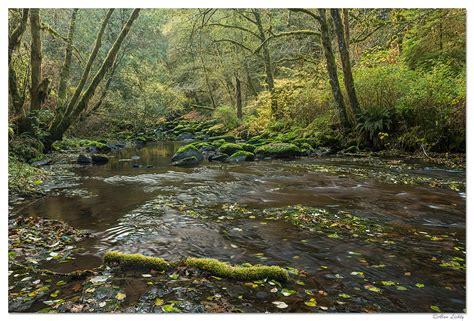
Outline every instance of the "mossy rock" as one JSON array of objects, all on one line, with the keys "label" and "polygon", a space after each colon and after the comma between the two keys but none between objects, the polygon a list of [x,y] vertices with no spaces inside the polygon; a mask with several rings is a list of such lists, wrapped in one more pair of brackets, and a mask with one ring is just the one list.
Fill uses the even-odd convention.
[{"label": "mossy rock", "polygon": [[243,149],[241,145],[233,143],[226,143],[222,145],[218,148],[219,153],[220,152],[229,155],[231,155],[236,152]]},{"label": "mossy rock", "polygon": [[236,162],[244,160],[247,161],[253,161],[255,157],[256,156],[252,153],[247,151],[241,150],[232,154],[227,160],[229,162]]},{"label": "mossy rock", "polygon": [[306,143],[302,143],[300,147],[301,153],[305,155],[309,155],[314,152],[314,150],[313,148],[310,144]]},{"label": "mossy rock", "polygon": [[193,145],[195,144],[189,144],[179,148],[173,156],[171,160],[175,162],[188,158],[193,157],[195,157],[199,162],[203,160],[204,158],[200,151]]},{"label": "mossy rock", "polygon": [[231,143],[235,143],[236,139],[236,137],[231,135],[223,135],[219,136],[211,137],[210,136],[209,141],[214,141],[223,139],[226,142]]},{"label": "mossy rock", "polygon": [[260,158],[264,158],[268,157],[275,158],[293,158],[301,155],[301,150],[296,145],[289,143],[271,143],[259,147],[255,150],[255,154]]},{"label": "mossy rock", "polygon": [[184,158],[172,163],[173,166],[194,166],[199,164],[201,162],[194,156],[189,156],[191,157]]},{"label": "mossy rock", "polygon": [[121,267],[133,269],[152,269],[160,271],[161,270],[168,270],[174,264],[161,258],[145,256],[141,254],[126,254],[114,251],[110,251],[105,253],[104,258],[104,263],[108,265],[120,265]]},{"label": "mossy rock", "polygon": [[288,272],[283,268],[276,266],[271,266],[257,265],[248,267],[234,266],[225,263],[215,259],[203,258],[188,258],[183,262],[187,266],[197,268],[208,272],[216,276],[229,279],[244,281],[251,281],[265,279],[287,282],[289,278]]},{"label": "mossy rock", "polygon": [[238,144],[242,147],[243,150],[247,152],[254,153],[254,152],[256,148],[256,146],[254,145],[249,144],[245,143],[240,143],[242,144]]},{"label": "mossy rock", "polygon": [[198,142],[193,144],[198,150],[205,151],[212,151],[216,149],[217,148],[213,145],[209,143],[205,142]]},{"label": "mossy rock", "polygon": [[217,148],[226,143],[227,142],[223,139],[221,139],[217,140],[211,141],[211,144],[215,147]]}]

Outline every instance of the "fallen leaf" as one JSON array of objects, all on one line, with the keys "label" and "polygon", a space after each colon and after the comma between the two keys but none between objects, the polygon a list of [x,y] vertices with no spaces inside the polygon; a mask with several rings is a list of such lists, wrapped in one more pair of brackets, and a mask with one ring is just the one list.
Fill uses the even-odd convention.
[{"label": "fallen leaf", "polygon": [[284,309],[288,307],[288,306],[285,302],[281,301],[275,301],[271,303],[274,304],[277,308],[282,309]]}]

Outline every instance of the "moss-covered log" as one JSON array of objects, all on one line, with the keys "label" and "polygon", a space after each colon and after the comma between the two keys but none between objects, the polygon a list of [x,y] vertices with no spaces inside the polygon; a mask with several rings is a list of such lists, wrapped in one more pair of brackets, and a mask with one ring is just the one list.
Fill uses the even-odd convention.
[{"label": "moss-covered log", "polygon": [[167,270],[172,267],[174,263],[161,258],[155,257],[145,256],[141,254],[126,254],[114,251],[108,251],[104,256],[104,263],[108,265],[117,264],[125,268],[138,268],[136,269],[144,268],[158,270]]},{"label": "moss-covered log", "polygon": [[233,266],[215,259],[203,258],[187,258],[181,261],[168,261],[164,259],[156,257],[145,256],[141,254],[126,254],[109,250],[104,257],[104,263],[108,265],[113,264],[117,264],[125,268],[136,269],[147,268],[157,270],[168,270],[173,267],[180,265],[196,268],[210,273],[216,276],[229,279],[247,281],[266,279],[271,279],[279,281],[288,281],[289,277],[287,270],[278,266],[272,266],[258,265],[246,267],[240,266]]}]

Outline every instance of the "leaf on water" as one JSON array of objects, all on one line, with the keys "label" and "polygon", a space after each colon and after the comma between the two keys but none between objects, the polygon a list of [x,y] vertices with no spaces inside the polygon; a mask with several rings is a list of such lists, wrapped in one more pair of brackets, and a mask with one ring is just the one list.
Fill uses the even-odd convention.
[{"label": "leaf on water", "polygon": [[63,280],[61,280],[57,282],[56,285],[60,286],[65,284],[67,283]]},{"label": "leaf on water", "polygon": [[153,276],[150,274],[142,274],[142,277],[145,278],[150,278]]},{"label": "leaf on water", "polygon": [[421,283],[417,283],[416,286],[416,287],[421,288],[425,287],[423,286],[425,285]]},{"label": "leaf on water", "polygon": [[52,297],[53,297],[53,298],[58,296],[60,292],[61,291],[57,290],[49,295]]},{"label": "leaf on water", "polygon": [[104,301],[105,302],[100,302],[99,305],[99,307],[105,307],[107,303]]},{"label": "leaf on water", "polygon": [[322,310],[326,311],[327,309],[328,311],[328,307],[322,306],[318,307]]},{"label": "leaf on water", "polygon": [[311,307],[315,307],[317,304],[316,299],[314,298],[312,298],[308,301],[304,302],[305,305]]},{"label": "leaf on water", "polygon": [[386,286],[391,286],[395,285],[395,282],[391,281],[381,281],[382,284]]},{"label": "leaf on water", "polygon": [[234,248],[238,248],[238,246],[234,244],[230,244],[231,247]]},{"label": "leaf on water", "polygon": [[275,301],[271,303],[274,304],[277,308],[282,309],[284,309],[288,307],[288,306],[285,302],[281,301]]},{"label": "leaf on water", "polygon": [[365,286],[366,289],[370,291],[379,293],[381,290],[378,288],[374,286]]},{"label": "leaf on water", "polygon": [[126,298],[126,294],[121,292],[118,292],[115,297],[117,300],[122,300]]},{"label": "leaf on water", "polygon": [[289,296],[296,293],[296,291],[294,290],[290,290],[285,288],[281,290],[281,293],[285,296]]},{"label": "leaf on water", "polygon": [[339,235],[337,233],[334,233],[326,235],[330,238],[339,238]]},{"label": "leaf on water", "polygon": [[158,297],[159,298],[156,298],[154,302],[155,306],[159,306],[163,305],[164,301],[163,299]]},{"label": "leaf on water", "polygon": [[174,304],[168,304],[170,305],[166,305],[162,306],[163,313],[164,312],[170,313],[175,312],[180,312],[180,310],[178,308],[174,307]]},{"label": "leaf on water", "polygon": [[339,297],[347,299],[352,297],[351,296],[347,294],[343,293],[342,293],[338,295],[340,296]]},{"label": "leaf on water", "polygon": [[90,281],[95,284],[97,283],[101,283],[107,281],[109,277],[110,276],[97,276],[92,278],[91,277]]},{"label": "leaf on water", "polygon": [[430,309],[436,312],[441,313],[441,311],[439,307],[435,305],[433,305],[429,308],[432,308]]},{"label": "leaf on water", "polygon": [[297,279],[296,284],[304,286],[306,284],[302,281],[298,280]]},{"label": "leaf on water", "polygon": [[411,272],[405,272],[404,275],[407,276],[411,276]]},{"label": "leaf on water", "polygon": [[400,291],[405,291],[408,289],[406,287],[402,286],[397,286],[396,289]]},{"label": "leaf on water", "polygon": [[349,274],[354,275],[355,275],[362,278],[364,277],[364,272],[356,271],[354,271]]},{"label": "leaf on water", "polygon": [[170,277],[170,278],[174,280],[177,280],[179,278],[179,274],[175,273],[172,274],[168,276]]},{"label": "leaf on water", "polygon": [[218,280],[222,280],[222,278],[220,277],[215,276],[211,276],[211,278]]},{"label": "leaf on water", "polygon": [[256,217],[252,215],[251,215],[247,218],[252,219],[256,219]]}]

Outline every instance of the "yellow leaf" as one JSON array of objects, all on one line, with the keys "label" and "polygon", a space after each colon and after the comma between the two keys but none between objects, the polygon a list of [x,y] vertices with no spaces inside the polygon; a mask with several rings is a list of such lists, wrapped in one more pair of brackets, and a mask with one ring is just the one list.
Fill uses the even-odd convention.
[{"label": "yellow leaf", "polygon": [[126,295],[125,293],[119,292],[118,294],[117,292],[116,298],[117,300],[121,300],[125,299]]}]

